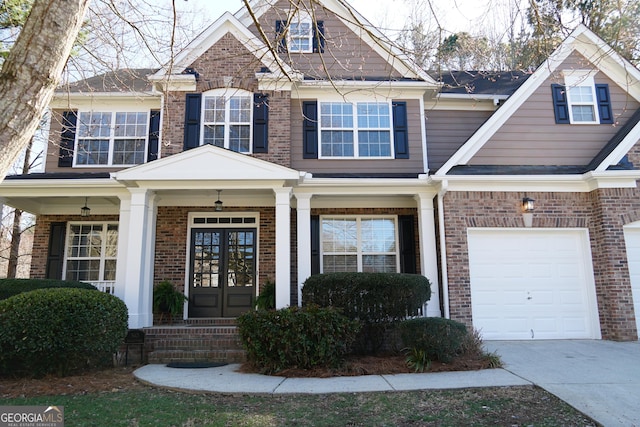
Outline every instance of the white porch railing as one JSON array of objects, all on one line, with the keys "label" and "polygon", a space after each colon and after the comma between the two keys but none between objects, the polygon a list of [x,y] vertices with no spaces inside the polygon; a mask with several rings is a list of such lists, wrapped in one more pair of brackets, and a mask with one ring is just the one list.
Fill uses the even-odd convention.
[{"label": "white porch railing", "polygon": [[102,292],[103,292],[114,295],[115,291],[115,281],[91,281],[89,283],[96,287],[96,288]]}]

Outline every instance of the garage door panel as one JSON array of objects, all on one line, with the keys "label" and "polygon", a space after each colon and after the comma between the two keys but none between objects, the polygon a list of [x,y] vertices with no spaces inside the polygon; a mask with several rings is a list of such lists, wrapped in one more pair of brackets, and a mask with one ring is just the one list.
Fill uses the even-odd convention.
[{"label": "garage door panel", "polygon": [[470,229],[468,235],[473,325],[480,330],[485,339],[526,339],[599,338],[599,327],[588,236],[585,230],[513,229]]},{"label": "garage door panel", "polygon": [[637,224],[632,228],[625,228],[624,231],[627,254],[628,266],[630,276],[632,295],[638,333],[640,336],[640,228]]}]

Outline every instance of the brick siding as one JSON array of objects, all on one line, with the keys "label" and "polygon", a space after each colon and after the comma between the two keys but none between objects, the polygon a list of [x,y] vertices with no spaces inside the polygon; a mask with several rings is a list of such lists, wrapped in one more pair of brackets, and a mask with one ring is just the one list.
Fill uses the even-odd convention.
[{"label": "brick siding", "polygon": [[[623,226],[640,218],[640,202],[638,189],[602,189],[587,193],[528,193],[536,202],[533,224],[533,228],[589,228],[598,308],[603,339],[622,340],[637,340],[637,335],[627,262]],[[524,193],[506,192],[449,192],[444,196],[445,231],[450,309],[451,318],[472,326],[472,318],[467,229],[471,227],[492,227],[505,228],[524,227],[520,206]]]}]

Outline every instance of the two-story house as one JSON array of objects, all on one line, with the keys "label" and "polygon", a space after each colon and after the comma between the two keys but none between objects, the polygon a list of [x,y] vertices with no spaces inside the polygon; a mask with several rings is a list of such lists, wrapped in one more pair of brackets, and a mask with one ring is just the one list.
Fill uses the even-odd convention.
[{"label": "two-story house", "polygon": [[127,302],[130,328],[153,326],[152,291],[154,284],[168,279],[188,296],[184,319],[232,318],[250,309],[265,282],[275,281],[277,307],[300,304],[302,283],[312,274],[341,271],[373,271],[419,273],[431,279],[432,293],[425,315],[449,317],[480,329],[487,339],[599,338],[636,341],[640,308],[640,203],[637,181],[640,177],[640,72],[584,26],[577,29],[533,74],[457,72],[434,75],[418,69],[361,16],[340,0],[304,1],[295,9],[290,1],[252,0],[251,9],[223,15],[187,46],[167,67],[157,70],[120,70],[60,87],[51,105],[52,121],[45,173],[9,177],[0,184],[0,196],[6,203],[37,215],[31,276],[74,279],[92,282]]}]

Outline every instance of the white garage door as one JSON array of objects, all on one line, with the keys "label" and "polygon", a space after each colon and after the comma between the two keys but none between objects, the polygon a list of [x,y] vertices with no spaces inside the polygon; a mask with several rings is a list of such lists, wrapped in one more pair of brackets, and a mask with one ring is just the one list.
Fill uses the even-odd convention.
[{"label": "white garage door", "polygon": [[629,270],[630,276],[637,328],[640,336],[640,224],[635,223],[624,230]]},{"label": "white garage door", "polygon": [[471,296],[473,323],[485,339],[599,339],[600,333],[588,231],[581,229],[468,229]]}]

